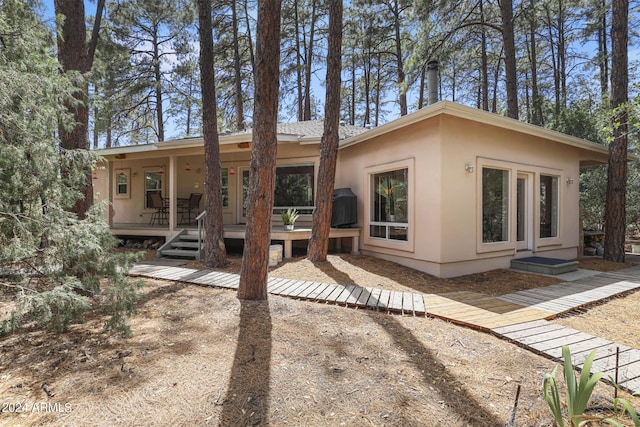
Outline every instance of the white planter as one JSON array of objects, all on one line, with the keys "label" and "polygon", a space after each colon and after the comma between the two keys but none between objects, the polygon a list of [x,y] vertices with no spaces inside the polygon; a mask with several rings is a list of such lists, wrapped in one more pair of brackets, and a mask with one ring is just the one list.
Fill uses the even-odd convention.
[{"label": "white planter", "polygon": [[284,226],[284,230],[287,231],[293,231],[294,229],[294,224],[285,224]]}]

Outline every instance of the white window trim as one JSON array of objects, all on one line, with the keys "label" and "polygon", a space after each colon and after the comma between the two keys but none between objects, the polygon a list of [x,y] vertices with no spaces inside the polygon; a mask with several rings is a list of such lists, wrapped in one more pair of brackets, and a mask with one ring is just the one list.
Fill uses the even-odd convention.
[{"label": "white window trim", "polygon": [[146,211],[153,211],[153,209],[147,206],[147,191],[153,191],[155,190],[147,190],[146,185],[146,173],[157,173],[162,175],[161,178],[162,183],[160,191],[163,198],[165,198],[167,181],[164,177],[166,173],[164,165],[160,166],[155,166],[143,168],[143,188],[142,186],[143,194],[143,206]]},{"label": "white window trim", "polygon": [[[516,247],[516,242],[514,216],[517,209],[517,201],[515,195],[517,191],[517,179],[514,179],[514,173],[517,177],[517,165],[513,163],[490,159],[478,158],[478,163],[476,168],[477,174],[476,186],[477,202],[477,224],[476,249],[477,253],[482,253],[506,251],[515,251]],[[482,180],[483,172],[483,168],[506,170],[509,174],[508,178],[509,198],[508,202],[509,206],[507,241],[499,242],[491,242],[485,243],[483,240],[483,184]]]},{"label": "white window trim", "polygon": [[[479,157],[475,168],[477,172],[476,181],[476,218],[477,229],[476,240],[476,253],[516,252],[517,248],[516,224],[517,200],[515,196],[517,192],[517,173],[527,174],[533,178],[533,241],[530,248],[534,251],[538,251],[546,247],[556,247],[565,245],[563,234],[562,222],[563,218],[564,190],[565,175],[562,170],[539,166]],[[500,242],[484,243],[482,232],[482,167],[508,170],[510,174],[509,178],[510,182],[509,186],[510,190],[509,238],[509,242]],[[540,238],[540,225],[539,221],[540,215],[540,175],[558,177],[558,212],[557,216],[558,237]]]},{"label": "white window trim", "polygon": [[[383,164],[365,167],[364,185],[365,191],[364,199],[365,221],[365,226],[363,244],[379,247],[407,252],[414,252],[415,248],[415,241],[414,237],[415,231],[414,209],[415,203],[415,158],[410,158]],[[407,241],[394,240],[372,237],[370,235],[370,227],[373,223],[371,216],[372,192],[371,183],[373,175],[400,169],[408,169],[408,184],[407,223],[403,223],[402,226],[408,226]]]},{"label": "white window trim", "polygon": [[[131,179],[132,177],[130,168],[119,168],[114,170],[113,178],[114,182],[114,199],[129,199],[131,196],[131,184],[132,186]],[[118,193],[118,178],[121,173],[125,174],[127,178],[127,189],[126,193]]]},{"label": "white window trim", "polygon": [[[535,236],[536,248],[541,248],[547,246],[559,246],[564,244],[562,224],[563,216],[563,187],[562,183],[566,181],[561,170],[545,168],[540,168],[536,171],[535,178],[535,186],[534,190],[536,199],[534,204],[535,226],[534,234]],[[540,237],[540,176],[548,176],[555,177],[558,179],[557,190],[557,236],[549,237]]]}]

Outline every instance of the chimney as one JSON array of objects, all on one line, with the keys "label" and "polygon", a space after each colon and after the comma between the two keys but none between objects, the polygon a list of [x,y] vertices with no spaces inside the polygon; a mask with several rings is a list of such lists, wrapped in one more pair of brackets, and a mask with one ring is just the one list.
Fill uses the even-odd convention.
[{"label": "chimney", "polygon": [[428,105],[434,104],[439,101],[438,88],[438,73],[439,75],[438,65],[439,65],[437,60],[432,60],[427,63],[427,75],[428,97]]}]

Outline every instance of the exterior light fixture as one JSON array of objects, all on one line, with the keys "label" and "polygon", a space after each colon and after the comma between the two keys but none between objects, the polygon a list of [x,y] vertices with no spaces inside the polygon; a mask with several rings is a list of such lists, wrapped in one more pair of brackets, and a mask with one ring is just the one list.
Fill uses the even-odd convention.
[{"label": "exterior light fixture", "polygon": [[191,171],[190,163],[188,162],[187,162],[185,167],[185,171]]},{"label": "exterior light fixture", "polygon": [[468,163],[466,163],[465,166],[465,171],[469,173],[473,173],[474,171],[474,166],[472,164]]},{"label": "exterior light fixture", "polygon": [[568,184],[572,184],[574,183],[574,179],[571,177],[570,177],[566,179],[566,183]]},{"label": "exterior light fixture", "polygon": [[228,174],[231,175],[235,175],[235,170],[233,166],[229,168]]}]

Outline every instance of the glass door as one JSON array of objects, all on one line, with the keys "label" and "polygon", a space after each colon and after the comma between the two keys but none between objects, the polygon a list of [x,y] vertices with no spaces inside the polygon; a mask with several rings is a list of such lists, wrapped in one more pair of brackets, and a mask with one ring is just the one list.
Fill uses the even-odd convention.
[{"label": "glass door", "polygon": [[237,198],[239,206],[238,207],[238,224],[246,224],[247,220],[247,206],[249,187],[249,169],[246,167],[242,168],[239,168],[240,185],[238,187],[239,194]]},{"label": "glass door", "polygon": [[532,192],[531,186],[532,180],[528,174],[519,173],[517,177],[516,217],[516,246],[518,251],[528,250],[533,249],[531,245],[533,233],[533,214],[532,209],[533,205],[531,200]]}]

